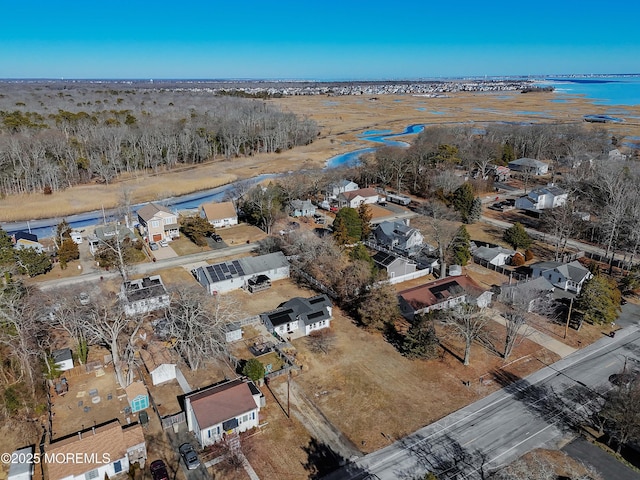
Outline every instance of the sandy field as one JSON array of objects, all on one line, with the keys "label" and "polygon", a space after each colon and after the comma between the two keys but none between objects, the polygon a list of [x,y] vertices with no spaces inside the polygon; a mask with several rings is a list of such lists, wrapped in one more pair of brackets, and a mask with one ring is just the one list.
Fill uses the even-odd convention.
[{"label": "sandy field", "polygon": [[[406,95],[383,95],[372,98],[364,96],[348,96],[340,97],[310,96],[290,97],[268,100],[283,110],[311,118],[319,124],[321,131],[317,140],[312,144],[278,154],[269,154],[227,159],[218,158],[198,167],[186,167],[169,172],[124,178],[109,185],[83,185],[50,195],[36,194],[5,197],[0,204],[0,221],[14,221],[51,217],[116,206],[126,190],[130,193],[132,202],[153,201],[168,197],[211,188],[241,178],[246,178],[265,173],[278,173],[307,168],[322,168],[332,156],[372,145],[357,136],[365,130],[390,130],[398,133],[411,124],[427,124],[507,122],[545,122],[582,123],[583,114],[605,114],[611,107],[592,104],[581,97],[563,97],[558,94],[542,93],[523,94],[508,92],[456,93],[447,98],[430,98]],[[619,136],[637,134],[639,123],[626,122],[619,124],[607,124],[606,128]],[[640,116],[640,107],[625,107],[629,115]],[[589,124],[593,129],[600,126]]]}]

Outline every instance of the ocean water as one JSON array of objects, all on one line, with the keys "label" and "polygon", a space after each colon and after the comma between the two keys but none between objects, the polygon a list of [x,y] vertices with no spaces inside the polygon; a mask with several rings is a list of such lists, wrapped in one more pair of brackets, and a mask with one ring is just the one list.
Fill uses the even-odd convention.
[{"label": "ocean water", "polygon": [[583,95],[597,105],[627,105],[631,106],[640,105],[640,76],[610,76],[608,77],[598,77],[570,78],[558,77],[548,78],[541,82],[537,82],[542,86],[554,86],[556,94]]}]

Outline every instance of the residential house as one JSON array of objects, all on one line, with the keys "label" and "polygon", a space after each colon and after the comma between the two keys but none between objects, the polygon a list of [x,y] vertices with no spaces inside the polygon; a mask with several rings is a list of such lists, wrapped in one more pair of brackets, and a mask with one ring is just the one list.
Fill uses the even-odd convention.
[{"label": "residential house", "polygon": [[352,191],[358,190],[359,186],[354,182],[344,179],[343,179],[333,184],[329,185],[327,197],[332,198],[337,198],[340,194]]},{"label": "residential house", "polygon": [[584,283],[594,275],[577,260],[566,264],[559,262],[552,261],[546,262],[541,262],[531,265],[532,278],[541,276],[547,279],[553,285],[565,291],[570,291],[579,294]]},{"label": "residential house", "polygon": [[417,264],[415,261],[389,253],[378,251],[372,258],[376,267],[381,270],[386,271],[387,275],[387,278],[391,279],[416,272]]},{"label": "residential house", "polygon": [[33,461],[34,457],[34,446],[29,446],[17,450],[12,453],[10,458],[12,462],[4,462],[9,464],[9,472],[6,480],[32,480],[34,473],[34,469],[36,462]]},{"label": "residential house", "polygon": [[310,200],[301,200],[297,199],[290,202],[290,206],[291,216],[296,217],[309,217],[313,216],[316,212],[316,208]]},{"label": "residential house", "polygon": [[53,351],[52,354],[53,361],[60,371],[66,371],[72,369],[74,366],[73,360],[72,353],[70,348],[66,348]]},{"label": "residential house", "polygon": [[149,397],[147,389],[142,381],[136,381],[124,388],[129,405],[131,409],[131,413],[135,413],[144,410],[149,407]]},{"label": "residential house", "polygon": [[12,239],[15,249],[23,249],[30,248],[35,249],[38,253],[42,253],[44,251],[44,247],[38,240],[37,235],[20,231],[22,232],[17,232],[12,235]]},{"label": "residential house", "polygon": [[509,264],[516,252],[515,251],[498,246],[482,246],[474,249],[472,245],[472,253],[474,260],[478,263],[483,264],[487,263],[491,265],[498,266]]},{"label": "residential house", "polygon": [[382,197],[375,188],[364,188],[356,190],[344,192],[338,195],[337,199],[340,207],[346,207],[357,208],[363,204],[374,204],[385,198],[382,194]]},{"label": "residential house", "polygon": [[143,315],[159,309],[167,308],[170,303],[170,296],[165,287],[159,274],[140,279],[123,282],[119,296],[124,310],[125,314],[129,316],[138,315]]},{"label": "residential house", "polygon": [[435,310],[452,308],[458,305],[466,303],[481,307],[485,307],[490,304],[493,293],[483,289],[469,277],[465,275],[452,277],[450,276],[399,292],[398,296],[401,314],[411,322],[416,314],[425,313]]},{"label": "residential house", "polygon": [[544,276],[529,279],[512,285],[505,285],[501,287],[501,297],[510,302],[520,303],[525,302],[527,307],[527,311],[531,312],[536,309],[536,305],[551,295],[555,288]]},{"label": "residential house", "polygon": [[197,281],[206,288],[209,294],[223,293],[238,289],[247,287],[249,279],[256,276],[265,275],[272,281],[288,278],[290,274],[288,261],[282,252],[276,252],[256,257],[247,257],[221,263],[199,267],[192,272]]},{"label": "residential house", "polygon": [[386,221],[379,223],[373,231],[373,235],[377,244],[391,250],[396,250],[404,253],[411,254],[419,252],[423,246],[424,237],[419,230],[409,226],[409,221],[407,218],[405,222],[399,221]]},{"label": "residential house", "polygon": [[538,176],[548,173],[548,164],[539,160],[530,158],[519,158],[519,159],[509,162],[508,166],[511,171],[531,173],[532,174]]},{"label": "residential house", "polygon": [[159,342],[153,341],[140,350],[140,356],[147,370],[151,376],[153,386],[158,385],[172,380],[176,378],[176,364],[172,357],[169,349]]},{"label": "residential house", "polygon": [[616,148],[611,150],[608,153],[608,159],[612,161],[625,161],[628,157],[620,151],[620,150]]},{"label": "residential house", "polygon": [[532,190],[527,194],[516,199],[515,203],[515,207],[521,209],[537,212],[546,209],[554,208],[564,205],[566,202],[568,197],[568,193],[562,189],[553,185],[549,185],[549,186],[537,188]]},{"label": "residential house", "polygon": [[314,331],[330,327],[330,323],[332,319],[332,303],[326,295],[322,294],[309,298],[305,298],[297,297],[283,303],[275,310],[260,315],[263,323],[270,333],[276,332],[282,338],[289,334],[296,333],[306,336]]},{"label": "residential house", "polygon": [[95,227],[93,234],[88,236],[88,242],[90,251],[94,256],[101,246],[105,244],[108,240],[114,239],[120,242],[127,240],[132,242],[136,242],[137,238],[134,232],[130,228],[118,223],[111,223],[113,224],[104,225]]},{"label": "residential house", "polygon": [[177,216],[166,207],[152,203],[150,203],[137,210],[138,219],[140,224],[139,228],[141,233],[147,242],[158,242],[162,240],[170,241],[175,238],[179,238],[179,228]]},{"label": "residential house", "polygon": [[[45,447],[46,458],[55,460],[46,464],[49,480],[79,480],[113,478],[116,474],[129,472],[130,465],[138,462],[143,469],[147,455],[145,441],[142,427],[137,423],[121,426],[117,419],[107,423],[84,429],[53,442]],[[69,458],[81,460],[68,461]]]},{"label": "residential house", "polygon": [[230,322],[223,327],[223,331],[225,332],[225,342],[231,343],[242,339],[243,333],[242,326],[240,322]]},{"label": "residential house", "polygon": [[260,391],[253,382],[246,382],[240,379],[236,379],[187,394],[184,399],[186,419],[189,431],[194,433],[202,448],[213,444],[222,439],[225,434],[239,433],[257,427],[259,423],[259,413],[261,406],[264,406],[264,397]]},{"label": "residential house", "polygon": [[201,217],[205,218],[210,223],[216,228],[219,228],[238,224],[238,216],[233,202],[227,201],[228,202],[210,203],[206,203],[201,206]]}]

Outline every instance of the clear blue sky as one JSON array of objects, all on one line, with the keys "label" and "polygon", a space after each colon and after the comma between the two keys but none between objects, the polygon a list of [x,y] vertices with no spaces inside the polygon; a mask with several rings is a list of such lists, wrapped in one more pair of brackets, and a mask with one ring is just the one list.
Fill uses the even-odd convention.
[{"label": "clear blue sky", "polygon": [[213,0],[151,1],[3,0],[0,10],[3,19],[0,31],[0,78],[188,78],[377,79],[423,78],[446,76],[522,75],[572,73],[640,73],[640,36],[635,25],[640,17],[640,2],[633,0],[564,0],[531,2],[517,1],[417,0],[412,2],[343,0],[339,1],[225,1]]}]

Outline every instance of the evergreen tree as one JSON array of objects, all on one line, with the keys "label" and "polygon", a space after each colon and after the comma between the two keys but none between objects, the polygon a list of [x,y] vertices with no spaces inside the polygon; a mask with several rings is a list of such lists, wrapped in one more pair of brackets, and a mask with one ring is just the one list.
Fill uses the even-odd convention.
[{"label": "evergreen tree", "polygon": [[510,142],[506,142],[503,146],[501,159],[504,166],[505,165],[506,165],[510,162],[516,159],[516,157],[514,149]]},{"label": "evergreen tree", "polygon": [[372,217],[371,208],[368,204],[362,203],[358,208],[358,215],[360,219],[361,223],[362,232],[361,233],[361,239],[366,240],[369,236],[371,232],[371,221]]},{"label": "evergreen tree", "polygon": [[505,230],[503,237],[504,240],[515,249],[522,248],[526,249],[530,247],[532,240],[526,232],[523,225],[517,221],[513,226]]},{"label": "evergreen tree", "polygon": [[[344,227],[347,239],[345,243],[353,243],[359,241],[362,236],[362,221],[356,209],[349,207],[344,207],[337,212],[333,225],[334,232],[342,231],[340,230]],[[336,240],[339,241],[339,236],[336,234]]]},{"label": "evergreen tree", "polygon": [[52,264],[48,254],[39,252],[33,248],[24,248],[16,250],[16,261],[20,273],[26,274],[32,277],[46,273],[50,271],[52,267]]},{"label": "evergreen tree", "polygon": [[621,294],[614,281],[603,274],[598,273],[585,283],[580,293],[577,298],[576,308],[583,312],[583,319],[590,323],[597,324],[609,324],[615,321],[619,313],[620,309]]},{"label": "evergreen tree", "polygon": [[259,360],[255,358],[250,358],[245,364],[242,370],[243,375],[247,376],[249,378],[254,382],[264,378],[265,373],[265,369],[263,364]]},{"label": "evergreen tree", "polygon": [[482,202],[478,196],[473,201],[469,213],[468,218],[466,223],[472,224],[480,220],[482,213]]},{"label": "evergreen tree", "polygon": [[473,188],[469,183],[465,182],[453,192],[452,203],[455,210],[459,212],[464,223],[470,223],[469,219],[473,204],[475,198]]},{"label": "evergreen tree", "polygon": [[80,258],[79,247],[69,236],[62,241],[57,253],[61,268],[65,269],[69,261],[76,260]]},{"label": "evergreen tree", "polygon": [[451,252],[454,264],[465,266],[471,257],[470,242],[470,236],[465,226],[461,225],[456,234],[451,246]]},{"label": "evergreen tree", "polygon": [[15,252],[11,238],[0,226],[0,267],[7,267],[13,265],[15,262]]},{"label": "evergreen tree", "polygon": [[373,268],[374,264],[373,260],[366,247],[362,244],[357,244],[349,253],[350,259],[356,261],[360,260],[366,262]]},{"label": "evergreen tree", "polygon": [[216,232],[214,226],[207,220],[199,216],[193,216],[191,217],[182,218],[182,223],[180,227],[181,232],[198,246],[203,246],[208,245],[205,238]]},{"label": "evergreen tree", "polygon": [[436,334],[432,319],[427,315],[418,315],[409,329],[403,341],[402,348],[404,355],[410,358],[423,358],[427,359],[434,358],[438,355],[438,347],[439,343]]}]

